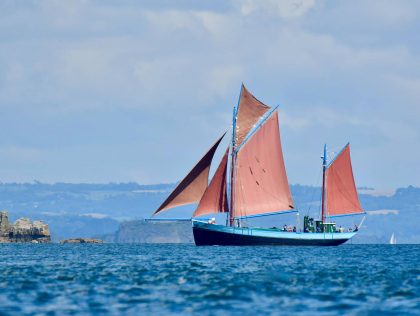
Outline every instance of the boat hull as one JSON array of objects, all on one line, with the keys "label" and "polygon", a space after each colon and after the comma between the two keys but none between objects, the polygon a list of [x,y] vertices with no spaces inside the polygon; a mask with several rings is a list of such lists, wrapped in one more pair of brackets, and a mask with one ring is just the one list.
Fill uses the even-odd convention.
[{"label": "boat hull", "polygon": [[288,232],[284,232],[278,229],[244,228],[231,227],[220,225],[210,224],[200,221],[192,221],[194,239],[196,246],[208,246],[212,245],[231,246],[264,245],[293,246],[336,246],[344,243],[353,237],[357,233],[310,233]]}]

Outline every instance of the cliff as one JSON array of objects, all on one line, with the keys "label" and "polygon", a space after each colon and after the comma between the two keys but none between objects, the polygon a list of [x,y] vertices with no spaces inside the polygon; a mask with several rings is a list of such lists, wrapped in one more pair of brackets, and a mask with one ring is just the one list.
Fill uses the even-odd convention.
[{"label": "cliff", "polygon": [[5,210],[0,213],[0,243],[12,243],[23,242],[46,243],[51,241],[51,239],[48,225],[40,221],[36,221],[32,222],[27,218],[21,218],[16,220],[14,224],[9,224],[8,214]]},{"label": "cliff", "polygon": [[192,243],[193,239],[191,225],[191,221],[171,222],[157,222],[142,220],[134,220],[132,221],[128,221],[121,223],[121,224],[113,239],[108,238],[110,242],[125,243]]}]

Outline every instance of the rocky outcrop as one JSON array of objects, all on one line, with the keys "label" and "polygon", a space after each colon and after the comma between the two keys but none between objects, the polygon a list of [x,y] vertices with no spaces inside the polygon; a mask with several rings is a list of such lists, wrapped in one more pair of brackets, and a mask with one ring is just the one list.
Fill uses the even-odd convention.
[{"label": "rocky outcrop", "polygon": [[45,243],[50,242],[51,238],[48,225],[40,221],[36,221],[32,222],[27,218],[21,218],[16,220],[14,224],[9,224],[8,214],[5,210],[0,213],[0,243],[13,243],[22,242]]},{"label": "rocky outcrop", "polygon": [[70,239],[66,239],[59,242],[62,244],[69,244],[67,243],[73,244],[78,243],[76,244],[85,243],[93,243],[97,244],[99,243],[103,243],[103,241],[99,239],[87,238],[72,238]]}]

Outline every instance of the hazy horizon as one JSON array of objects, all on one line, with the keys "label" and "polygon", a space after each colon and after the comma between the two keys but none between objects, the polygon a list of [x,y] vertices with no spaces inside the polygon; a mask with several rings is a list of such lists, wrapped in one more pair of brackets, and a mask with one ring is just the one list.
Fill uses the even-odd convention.
[{"label": "hazy horizon", "polygon": [[[61,185],[59,184],[68,185],[93,185],[91,186],[100,185],[128,185],[133,184],[141,186],[176,186],[181,180],[173,182],[149,183],[142,183],[134,181],[121,181],[99,182],[56,182],[40,181],[36,179],[31,180],[33,181],[11,182],[0,181],[0,185],[10,185],[14,184],[19,185]],[[387,196],[391,195],[395,193],[397,189],[409,188],[411,187],[416,188],[420,188],[420,187],[411,184],[407,184],[399,187],[380,187],[356,186],[358,191],[364,193],[374,195],[380,195]],[[321,183],[315,184],[289,183],[289,187],[298,186],[308,187],[321,188],[323,182],[319,182]],[[210,178],[213,177],[211,173]],[[371,190],[374,192],[369,192]]]}]

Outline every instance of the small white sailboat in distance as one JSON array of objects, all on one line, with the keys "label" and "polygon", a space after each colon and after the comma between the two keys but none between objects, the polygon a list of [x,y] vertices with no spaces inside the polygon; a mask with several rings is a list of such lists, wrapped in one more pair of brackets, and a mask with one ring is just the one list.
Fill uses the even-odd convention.
[{"label": "small white sailboat in distance", "polygon": [[389,243],[389,244],[394,245],[398,244],[397,243],[396,238],[394,233],[392,233]]}]

